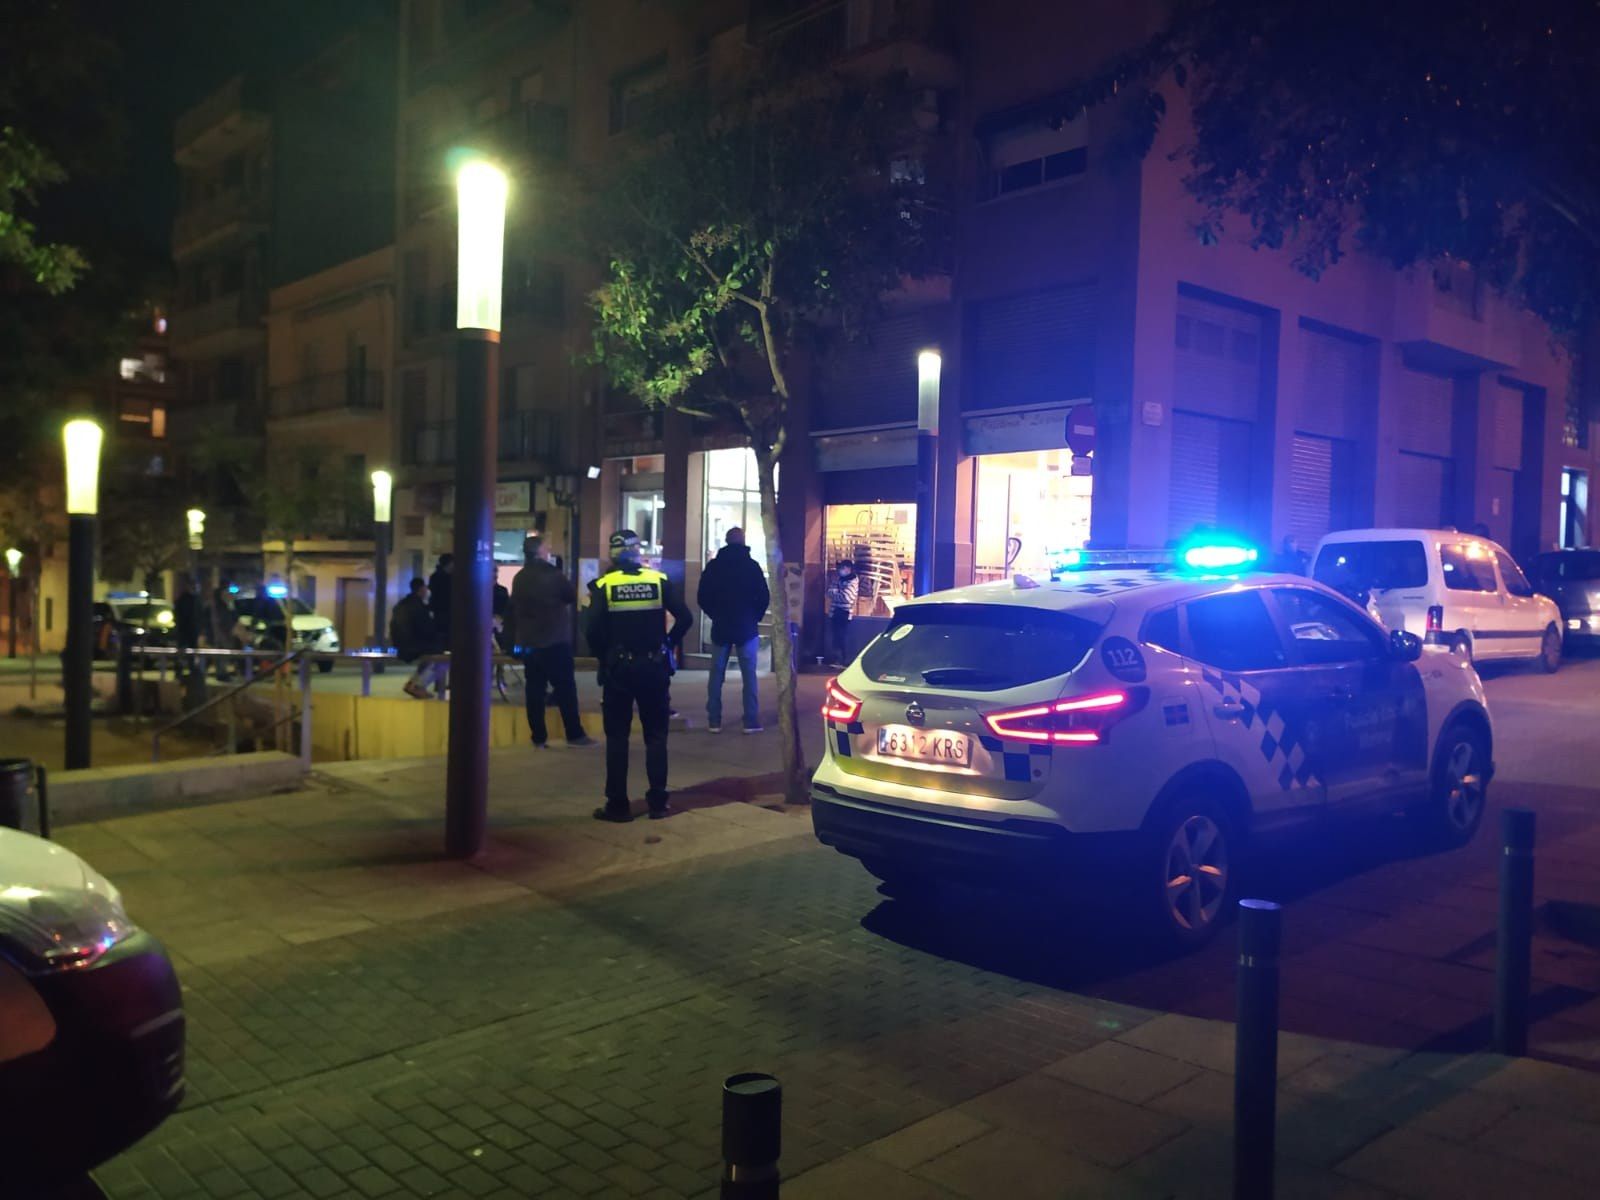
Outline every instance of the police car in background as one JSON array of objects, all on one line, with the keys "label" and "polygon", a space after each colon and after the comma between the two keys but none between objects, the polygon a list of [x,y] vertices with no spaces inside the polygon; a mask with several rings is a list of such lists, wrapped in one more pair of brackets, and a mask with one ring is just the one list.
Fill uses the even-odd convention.
[{"label": "police car in background", "polygon": [[1387,633],[1362,610],[1329,588],[1297,576],[1248,573],[1257,552],[1241,545],[1194,544],[1174,554],[1071,552],[1072,568],[1044,583],[1023,577],[936,593],[902,604],[887,629],[826,689],[826,753],[811,785],[817,837],[901,889],[953,877],[1049,886],[1073,882],[1079,868],[1113,862],[1158,930],[1180,944],[1199,944],[1214,932],[1230,906],[1239,858],[1254,838],[1344,812],[1408,810],[1445,843],[1463,844],[1479,829],[1492,770],[1492,726],[1481,683],[1469,662],[1449,654],[1422,655],[1422,640],[1410,632]]}]

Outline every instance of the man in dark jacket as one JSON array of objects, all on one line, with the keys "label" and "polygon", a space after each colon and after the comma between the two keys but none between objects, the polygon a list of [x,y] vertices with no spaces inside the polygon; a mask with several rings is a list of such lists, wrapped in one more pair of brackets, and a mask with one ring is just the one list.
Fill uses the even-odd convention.
[{"label": "man in dark jacket", "polygon": [[724,546],[703,571],[696,596],[699,607],[712,620],[711,637],[715,651],[709,677],[707,708],[709,732],[720,732],[722,715],[722,689],[730,655],[737,655],[743,687],[743,729],[746,734],[761,731],[756,671],[759,642],[757,628],[770,603],[770,592],[762,568],[754,561],[741,528],[728,529]]},{"label": "man in dark jacket", "polygon": [[585,747],[597,744],[584,731],[579,712],[572,641],[572,613],[577,597],[573,583],[548,559],[541,536],[529,536],[524,543],[525,567],[513,578],[507,617],[507,636],[525,666],[525,695],[531,738],[535,747],[543,748],[549,743],[546,721],[546,689],[552,690],[562,718],[567,746]]},{"label": "man in dark jacket", "polygon": [[447,644],[451,636],[453,561],[453,554],[445,553],[440,556],[435,570],[427,582],[428,595],[427,602],[439,635]]},{"label": "man in dark jacket", "polygon": [[443,662],[427,663],[421,659],[444,652],[444,640],[437,629],[428,603],[430,590],[421,578],[413,578],[410,584],[409,594],[396,605],[391,615],[390,639],[401,662],[418,663],[412,677],[405,683],[404,690],[415,699],[427,698],[429,683],[442,691],[448,671],[448,664]]}]

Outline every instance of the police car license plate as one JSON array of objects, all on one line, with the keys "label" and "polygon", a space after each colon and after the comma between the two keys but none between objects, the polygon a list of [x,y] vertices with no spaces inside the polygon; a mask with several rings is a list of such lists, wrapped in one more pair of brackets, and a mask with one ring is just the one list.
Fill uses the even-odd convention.
[{"label": "police car license plate", "polygon": [[916,729],[903,725],[883,725],[877,730],[877,751],[880,756],[958,767],[970,767],[972,756],[972,741],[967,735],[948,731],[932,731]]}]

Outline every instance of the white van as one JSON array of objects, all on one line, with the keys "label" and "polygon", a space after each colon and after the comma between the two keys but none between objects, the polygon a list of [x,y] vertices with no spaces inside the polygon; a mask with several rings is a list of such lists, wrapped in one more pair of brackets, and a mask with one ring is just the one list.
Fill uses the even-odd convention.
[{"label": "white van", "polygon": [[1547,673],[1558,670],[1562,651],[1561,616],[1554,601],[1537,593],[1509,553],[1486,538],[1447,529],[1366,529],[1329,533],[1319,542],[1311,571],[1315,579],[1365,604],[1387,627],[1422,634],[1426,644],[1445,647],[1476,661],[1538,661]]}]

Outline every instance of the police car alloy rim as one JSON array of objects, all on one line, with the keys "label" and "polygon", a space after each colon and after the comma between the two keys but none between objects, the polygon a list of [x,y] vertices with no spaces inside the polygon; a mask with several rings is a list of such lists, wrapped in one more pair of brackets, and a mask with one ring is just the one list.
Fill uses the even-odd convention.
[{"label": "police car alloy rim", "polygon": [[1447,786],[1446,803],[1446,814],[1452,826],[1459,830],[1470,829],[1476,820],[1484,800],[1484,790],[1481,772],[1476,770],[1477,748],[1471,740],[1462,739],[1453,747],[1445,764]]},{"label": "police car alloy rim", "polygon": [[1177,827],[1169,843],[1165,859],[1165,887],[1169,914],[1176,925],[1185,930],[1202,930],[1214,921],[1225,899],[1229,876],[1226,839],[1217,822],[1202,814],[1194,814]]}]

